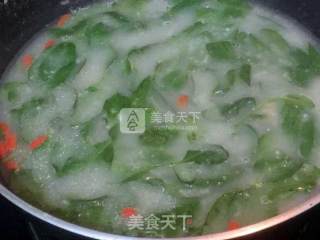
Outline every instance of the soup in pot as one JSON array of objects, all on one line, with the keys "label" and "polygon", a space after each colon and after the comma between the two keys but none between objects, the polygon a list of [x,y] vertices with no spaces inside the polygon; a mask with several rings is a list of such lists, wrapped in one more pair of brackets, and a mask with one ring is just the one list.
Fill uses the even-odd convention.
[{"label": "soup in pot", "polygon": [[54,23],[37,35],[19,54],[3,78],[0,90],[1,117],[0,124],[0,149],[1,171],[11,189],[25,200],[54,215],[80,225],[112,233],[133,236],[172,237],[190,236],[232,230],[275,216],[308,199],[317,189],[320,176],[319,114],[320,100],[320,54],[316,41],[305,31],[295,23],[259,6],[240,0],[120,0],[94,4],[62,16]]}]

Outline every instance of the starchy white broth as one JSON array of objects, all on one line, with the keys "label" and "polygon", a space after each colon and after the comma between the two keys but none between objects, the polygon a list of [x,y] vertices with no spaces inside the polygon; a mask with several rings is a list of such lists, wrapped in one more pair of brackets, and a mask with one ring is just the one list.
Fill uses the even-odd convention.
[{"label": "starchy white broth", "polygon": [[[119,0],[112,3],[100,3],[77,10],[59,20],[59,26],[53,25],[34,38],[16,58],[4,77],[0,92],[0,151],[1,169],[5,174],[9,187],[21,197],[41,208],[74,223],[108,232],[133,236],[178,237],[225,231],[261,221],[290,209],[319,191],[320,169],[319,120],[320,100],[319,93],[320,69],[320,53],[315,39],[295,22],[260,6],[253,6],[242,0],[202,0],[198,1],[176,0]],[[120,110],[129,108],[145,110],[145,132],[128,134],[120,131]],[[175,230],[159,227],[150,233],[146,227],[148,217],[155,217],[160,223],[167,214],[176,216]],[[132,228],[130,220],[143,217],[145,226]],[[192,221],[188,221],[185,229],[178,218],[186,214]],[[178,115],[187,117],[178,121]]]}]

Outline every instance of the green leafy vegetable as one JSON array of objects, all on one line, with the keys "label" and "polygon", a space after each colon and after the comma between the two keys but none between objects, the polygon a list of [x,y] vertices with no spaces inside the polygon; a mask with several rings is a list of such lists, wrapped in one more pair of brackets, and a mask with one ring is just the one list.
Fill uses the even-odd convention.
[{"label": "green leafy vegetable", "polygon": [[[91,200],[89,201],[81,200],[72,200],[69,205],[69,207],[67,210],[67,217],[74,219],[79,224],[86,225],[84,226],[91,227],[97,227],[97,223],[102,216],[103,210],[103,200],[105,199],[99,199],[95,200]],[[104,222],[106,221],[105,219]]]},{"label": "green leafy vegetable", "polygon": [[40,57],[32,66],[29,72],[29,78],[32,80],[39,80],[43,83],[52,88],[57,86],[66,81],[71,74],[74,70],[76,66],[76,60],[77,56],[76,51],[76,47],[73,43],[69,42],[63,42],[51,48],[50,48],[44,53]]},{"label": "green leafy vegetable", "polygon": [[257,59],[256,58],[257,53],[264,54],[266,54],[268,50],[269,52],[269,46],[268,48],[267,43],[264,43],[259,37],[254,35],[251,33],[242,32],[238,30],[237,30],[232,34],[232,39],[235,45],[240,49],[242,54],[245,56],[245,60]]},{"label": "green leafy vegetable", "polygon": [[207,44],[206,47],[209,54],[212,57],[219,60],[228,60],[235,59],[236,57],[235,50],[233,44],[229,41],[220,41],[218,42],[212,42]]},{"label": "green leafy vegetable", "polygon": [[29,119],[27,118],[37,116],[44,105],[45,101],[44,99],[34,99],[25,103],[18,109],[16,109],[12,110],[12,114],[14,114],[19,120],[20,121],[25,119],[23,118]]},{"label": "green leafy vegetable", "polygon": [[[39,39],[39,46],[27,48],[9,73],[0,89],[0,107],[3,111],[4,129],[0,129],[0,145],[12,145],[12,149],[4,149],[19,165],[19,171],[8,171],[9,186],[18,193],[27,193],[27,198],[72,222],[116,234],[143,237],[180,237],[225,231],[234,223],[242,227],[276,215],[281,205],[314,191],[319,184],[320,171],[316,163],[319,148],[318,107],[312,81],[320,76],[320,53],[316,46],[307,45],[302,35],[300,47],[295,46],[286,33],[290,26],[259,13],[258,9],[247,0],[116,0],[107,4],[102,3],[62,16],[55,27],[48,29],[48,39]],[[151,233],[141,230],[129,230],[123,217],[125,208],[131,208],[144,217],[159,217],[162,221],[164,215],[175,215],[175,229],[165,228]],[[140,108],[145,111],[145,132],[123,133],[119,113],[123,108]],[[3,138],[8,124],[17,135],[5,142]],[[184,221],[178,216],[191,215],[193,222],[188,221],[183,230]],[[180,103],[188,98],[190,103],[185,113]],[[35,142],[47,139],[39,148],[34,148]],[[252,18],[259,22],[251,25],[247,22]],[[142,197],[154,201],[142,202]],[[185,121],[179,121],[182,115]]]},{"label": "green leafy vegetable", "polygon": [[240,68],[239,72],[240,78],[240,79],[246,83],[250,86],[251,82],[251,71],[252,69],[250,64],[243,64]]},{"label": "green leafy vegetable", "polygon": [[317,183],[320,173],[320,169],[310,164],[305,164],[290,178],[288,178],[273,185],[266,187],[270,188],[268,195],[271,200],[274,200],[281,197],[285,195],[301,192],[305,192],[307,193],[311,191]]},{"label": "green leafy vegetable", "polygon": [[94,86],[91,86],[86,89],[88,92],[97,92],[98,90],[98,88]]},{"label": "green leafy vegetable", "polygon": [[309,45],[308,49],[305,51],[301,49],[296,49],[291,52],[291,56],[293,61],[292,66],[288,67],[288,69],[289,75],[293,83],[299,86],[306,86],[314,77],[320,73],[320,54],[318,50],[314,47],[311,45]]},{"label": "green leafy vegetable", "polygon": [[146,78],[148,79],[143,80],[137,88],[132,94],[130,97],[125,96],[121,95],[118,93],[112,96],[111,98],[107,99],[104,105],[104,110],[107,114],[107,116],[113,119],[114,118],[118,115],[122,108],[147,108],[148,106],[147,97],[149,93],[151,87],[152,79],[150,78]]},{"label": "green leafy vegetable", "polygon": [[301,95],[295,95],[291,94],[284,97],[282,99],[286,104],[290,104],[292,106],[296,106],[300,108],[309,109],[311,109],[315,107],[315,105],[312,100],[305,96]]},{"label": "green leafy vegetable", "polygon": [[224,6],[222,14],[225,16],[234,17],[241,17],[245,15],[250,9],[250,6],[247,1],[239,0],[218,0],[218,2],[222,4]]},{"label": "green leafy vegetable", "polygon": [[148,128],[140,137],[140,139],[143,144],[153,146],[159,146],[164,145],[168,143],[175,138],[178,134],[178,132],[174,130],[165,129],[157,128]]},{"label": "green leafy vegetable", "polygon": [[149,78],[144,79],[133,93],[131,97],[130,96],[131,102],[131,107],[136,108],[147,108],[148,106],[147,97],[151,88],[153,79],[152,77],[147,77]]},{"label": "green leafy vegetable", "polygon": [[73,172],[81,170],[88,166],[89,162],[82,159],[70,158],[69,158],[63,166],[57,166],[53,165],[56,171],[56,173],[58,177],[62,177],[68,175]]},{"label": "green leafy vegetable", "polygon": [[254,98],[250,97],[246,97],[241,99],[240,99],[231,104],[226,105],[222,107],[221,112],[226,118],[232,118],[240,114],[241,112],[246,111],[251,111],[255,108],[256,104],[256,100]]},{"label": "green leafy vegetable", "polygon": [[152,145],[148,145],[147,148],[143,149],[143,154],[142,152],[143,158],[143,163],[141,163],[132,170],[132,166],[128,166],[126,162],[114,161],[112,166],[114,170],[118,171],[122,174],[123,178],[122,182],[137,181],[137,180],[146,179],[146,177],[151,170],[161,167],[167,166],[173,163],[174,160],[172,156],[165,151],[161,149],[157,148]]},{"label": "green leafy vegetable", "polygon": [[309,99],[303,96],[295,95],[287,95],[283,100],[283,104],[281,113],[282,119],[282,126],[285,132],[289,135],[293,137],[295,141],[299,144],[300,148],[300,152],[303,157],[307,157],[309,156],[314,145],[315,137],[315,125],[313,116],[310,110],[314,107],[313,102]]},{"label": "green leafy vegetable", "polygon": [[186,162],[182,162],[175,165],[174,168],[176,174],[179,180],[184,183],[199,187],[218,186],[228,183],[240,177],[244,170],[237,166],[237,167],[232,166],[227,162],[217,164],[205,163]]},{"label": "green leafy vegetable", "polygon": [[122,0],[124,1],[119,1],[115,2],[114,7],[115,10],[114,13],[119,13],[124,16],[128,18],[133,21],[137,21],[142,20],[140,19],[144,17],[144,8],[148,2],[148,0]]},{"label": "green leafy vegetable", "polygon": [[118,13],[120,12],[113,11],[109,11],[105,13],[105,14],[110,16],[116,20],[117,21],[123,24],[129,24],[130,22],[130,21],[125,15]]},{"label": "green leafy vegetable", "polygon": [[272,47],[274,47],[278,50],[284,51],[288,51],[290,48],[289,43],[282,37],[280,33],[275,30],[267,28],[260,30],[261,36],[261,37],[266,43]]},{"label": "green leafy vegetable", "polygon": [[254,166],[258,170],[264,175],[264,179],[268,181],[272,181],[274,182],[285,179],[292,176],[303,164],[303,160],[297,157],[293,157],[284,152],[283,150],[278,148],[277,143],[277,136],[271,133],[267,133],[260,138],[259,141],[255,156],[256,161]]},{"label": "green leafy vegetable", "polygon": [[4,99],[10,102],[16,101],[19,96],[19,92],[18,89],[21,84],[22,83],[16,82],[10,82],[6,83],[1,86],[0,95],[1,98],[6,98]]},{"label": "green leafy vegetable", "polygon": [[94,25],[86,30],[86,36],[88,39],[89,44],[93,45],[105,42],[107,39],[107,38],[112,30],[109,27],[102,23],[98,23]]},{"label": "green leafy vegetable", "polygon": [[237,74],[235,69],[232,69],[227,72],[223,81],[219,83],[217,87],[214,89],[214,93],[217,94],[224,94],[230,90],[234,85],[237,79]]},{"label": "green leafy vegetable", "polygon": [[183,160],[183,162],[192,162],[198,163],[217,164],[221,163],[225,161],[229,158],[229,154],[227,150],[226,149],[219,145],[211,145],[206,147],[206,149],[202,150],[189,150],[185,156]]},{"label": "green leafy vegetable", "polygon": [[107,114],[107,116],[111,118],[115,118],[121,110],[122,108],[126,108],[130,107],[131,104],[130,99],[129,97],[123,96],[117,93],[105,102],[104,106],[104,110]]},{"label": "green leafy vegetable", "polygon": [[96,152],[96,159],[100,159],[107,163],[111,163],[113,159],[114,155],[114,150],[112,142],[108,141],[107,142],[103,142],[96,145],[95,144]]},{"label": "green leafy vegetable", "polygon": [[180,90],[184,85],[188,79],[187,74],[179,70],[174,70],[176,71],[173,71],[164,76],[162,80],[163,81],[163,85],[167,87],[165,88],[176,90]]},{"label": "green leafy vegetable", "polygon": [[180,11],[184,10],[184,9],[192,7],[199,4],[202,0],[187,0],[189,1],[181,0],[176,0],[178,1],[173,1],[174,3],[173,7],[170,10],[168,14],[171,15],[173,15]]},{"label": "green leafy vegetable", "polygon": [[[257,222],[275,215],[277,212],[273,204],[261,204],[261,197],[263,196],[263,192],[261,192],[253,187],[246,190],[240,190],[227,193],[223,194],[212,206],[207,217],[204,232],[220,231],[224,231],[228,229],[228,223],[230,220],[234,220],[238,222],[242,225],[247,225],[247,223],[252,221]],[[251,212],[253,208],[256,209],[254,216]]]},{"label": "green leafy vegetable", "polygon": [[214,89],[214,93],[217,94],[223,94],[229,91],[234,85],[237,81],[241,81],[246,83],[249,87],[251,83],[251,65],[249,64],[244,64],[238,69],[232,69],[227,72],[223,81],[219,83],[217,87]]}]

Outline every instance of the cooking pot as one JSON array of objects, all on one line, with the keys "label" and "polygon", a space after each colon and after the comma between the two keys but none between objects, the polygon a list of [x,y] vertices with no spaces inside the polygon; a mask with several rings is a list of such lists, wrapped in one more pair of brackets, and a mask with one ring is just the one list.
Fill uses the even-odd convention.
[{"label": "cooking pot", "polygon": [[[59,16],[73,9],[85,6],[96,1],[92,0],[21,0],[0,0],[0,76],[1,76],[21,47],[32,38],[31,37]],[[302,25],[316,37],[320,37],[320,2],[317,0],[256,0],[256,2],[288,16]],[[48,214],[43,211],[32,206],[18,197],[6,187],[4,182],[0,180],[0,194],[14,204],[30,214],[42,220],[50,225],[76,234],[83,237],[87,237],[95,239],[130,240],[136,238],[116,235],[97,231],[69,223]],[[250,235],[269,228],[273,228],[278,225],[296,217],[311,209],[320,203],[320,191],[316,191],[306,202],[284,213],[261,222],[232,231],[195,237],[190,237],[190,240],[204,240],[208,239],[213,240],[228,239],[232,239]]]}]

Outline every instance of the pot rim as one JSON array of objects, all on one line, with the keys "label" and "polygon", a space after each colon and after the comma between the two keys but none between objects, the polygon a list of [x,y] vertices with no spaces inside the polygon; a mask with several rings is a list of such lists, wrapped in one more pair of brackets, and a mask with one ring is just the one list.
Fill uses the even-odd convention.
[{"label": "pot rim", "polygon": [[[12,203],[33,216],[43,221],[62,229],[82,236],[100,240],[130,240],[147,239],[154,240],[160,238],[152,238],[132,237],[113,234],[91,229],[74,224],[61,219],[45,212],[31,205],[17,196],[0,183],[0,194]],[[164,240],[168,239],[208,240],[226,240],[246,236],[272,227],[285,222],[303,213],[317,205],[320,204],[320,193],[317,193],[315,196],[301,204],[283,213],[276,216],[251,225],[246,226],[235,230],[192,237],[170,238],[163,238]]]}]

